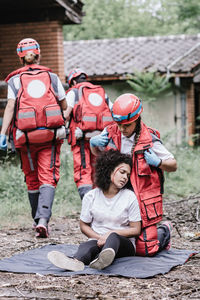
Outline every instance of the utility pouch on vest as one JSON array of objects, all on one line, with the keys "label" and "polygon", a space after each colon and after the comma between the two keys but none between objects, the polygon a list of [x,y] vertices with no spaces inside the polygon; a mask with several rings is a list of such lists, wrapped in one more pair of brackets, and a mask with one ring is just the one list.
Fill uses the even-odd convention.
[{"label": "utility pouch on vest", "polygon": [[84,131],[93,131],[97,129],[97,116],[93,113],[85,113],[87,114],[83,114],[82,119],[82,128],[84,128]]},{"label": "utility pouch on vest", "polygon": [[159,242],[157,238],[157,229],[156,225],[152,225],[152,226],[144,228],[143,228],[142,232],[138,238],[136,240],[136,255],[143,256],[152,256],[156,254],[158,252],[159,248]]},{"label": "utility pouch on vest", "polygon": [[38,127],[37,124],[38,123],[48,128],[57,128],[63,125],[63,118],[60,106],[58,104],[54,104],[52,105],[48,105],[43,108],[43,116],[38,116],[34,107],[24,107],[20,108],[17,114],[18,122],[18,128],[21,130],[25,130],[27,131],[35,129]]},{"label": "utility pouch on vest", "polygon": [[97,126],[97,118],[96,114],[89,111],[86,112],[82,111],[82,107],[79,105],[78,104],[74,110],[74,120],[81,129],[85,131],[92,131],[96,130]]},{"label": "utility pouch on vest", "polygon": [[143,154],[138,154],[137,167],[137,172],[139,176],[150,176],[151,174],[151,170],[149,165],[147,164],[145,159],[144,158],[144,154],[142,153]]},{"label": "utility pouch on vest", "polygon": [[36,112],[34,107],[22,107],[21,109],[20,107],[17,113],[18,123],[18,128],[21,130],[32,130],[36,128],[37,127],[36,120]]},{"label": "utility pouch on vest", "polygon": [[163,212],[162,203],[162,195],[158,194],[159,195],[153,194],[153,191],[147,191],[140,194],[141,203],[140,201],[141,206],[142,222],[143,227],[149,226],[157,223],[161,221],[162,219]]},{"label": "utility pouch on vest", "polygon": [[104,113],[101,113],[99,120],[100,124],[96,127],[100,128],[104,128],[103,129],[107,126],[111,124],[113,121],[112,116],[111,116],[109,111],[104,111]]},{"label": "utility pouch on vest", "polygon": [[63,118],[60,106],[57,104],[53,104],[55,105],[49,105],[44,108],[44,110],[46,118],[46,127],[49,128],[56,128],[63,125]]},{"label": "utility pouch on vest", "polygon": [[[16,148],[19,148],[23,146],[27,143],[27,139],[30,144],[40,144],[44,143],[51,142],[55,139],[55,141],[58,141],[63,139],[66,138],[66,130],[64,126],[63,126],[59,128],[58,129],[47,129],[47,128],[30,131],[25,132],[20,130],[16,128],[13,129],[13,135],[14,143]],[[56,137],[54,136],[55,134],[54,130],[56,130]]]}]

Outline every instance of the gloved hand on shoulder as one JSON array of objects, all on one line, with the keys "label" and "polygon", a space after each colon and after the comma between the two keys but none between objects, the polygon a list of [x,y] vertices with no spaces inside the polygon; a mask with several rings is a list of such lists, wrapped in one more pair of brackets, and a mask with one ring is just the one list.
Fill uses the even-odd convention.
[{"label": "gloved hand on shoulder", "polygon": [[90,142],[91,147],[103,147],[107,146],[108,142],[109,142],[108,133],[109,132],[105,132],[103,133],[99,134],[101,135],[97,135],[93,137],[91,137]]},{"label": "gloved hand on shoulder", "polygon": [[0,134],[0,150],[7,151],[7,146],[6,135],[2,134]]},{"label": "gloved hand on shoulder", "polygon": [[75,132],[75,136],[77,140],[82,138],[83,136],[83,131],[78,127],[76,127]]},{"label": "gloved hand on shoulder", "polygon": [[147,164],[151,165],[155,167],[159,167],[162,162],[162,160],[156,155],[154,151],[150,148],[151,149],[145,150],[144,155],[145,159],[147,163]]}]

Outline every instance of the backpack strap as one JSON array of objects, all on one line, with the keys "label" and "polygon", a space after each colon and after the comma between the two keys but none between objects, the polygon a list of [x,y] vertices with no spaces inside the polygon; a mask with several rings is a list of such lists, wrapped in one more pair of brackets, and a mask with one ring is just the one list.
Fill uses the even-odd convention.
[{"label": "backpack strap", "polygon": [[82,88],[81,87],[79,88],[73,88],[72,91],[74,92],[75,96],[75,101],[74,99],[75,104],[77,104],[81,98],[82,96]]},{"label": "backpack strap", "polygon": [[8,141],[10,142],[11,146],[11,151],[13,154],[16,153],[16,149],[15,147],[13,135],[14,123],[14,121],[13,118],[9,128]]},{"label": "backpack strap", "polygon": [[148,249],[146,244],[147,240],[147,237],[146,230],[144,227],[143,232],[143,236],[145,244],[145,256],[148,256]]},{"label": "backpack strap", "polygon": [[80,144],[80,148],[81,160],[81,164],[84,170],[86,167],[85,153],[84,144],[84,139],[83,138],[79,140]]},{"label": "backpack strap", "polygon": [[26,139],[27,153],[28,158],[31,170],[32,171],[34,171],[34,167],[33,162],[31,156],[29,144],[28,135],[27,137],[27,132],[24,132],[25,134]]},{"label": "backpack strap", "polygon": [[153,144],[155,141],[159,141],[162,145],[162,142],[158,136],[150,132],[152,139]]},{"label": "backpack strap", "polygon": [[57,78],[55,75],[55,74],[49,72],[50,77],[53,89],[55,92],[57,96],[58,93]]},{"label": "backpack strap", "polygon": [[164,192],[164,182],[165,180],[163,171],[159,168],[157,168],[158,170],[157,171],[159,176],[160,184],[160,193],[163,194]]},{"label": "backpack strap", "polygon": [[57,182],[57,180],[55,175],[56,167],[55,169],[56,155],[56,137],[57,129],[54,129],[54,137],[52,142],[51,153],[51,159],[50,168],[54,167],[53,168],[53,178],[56,184]]},{"label": "backpack strap", "polygon": [[161,144],[162,142],[160,138],[160,133],[156,130],[150,127],[148,127],[148,130],[152,137],[152,141],[154,144],[155,141],[159,141]]},{"label": "backpack strap", "polygon": [[109,108],[109,98],[107,94],[105,94],[105,101]]}]

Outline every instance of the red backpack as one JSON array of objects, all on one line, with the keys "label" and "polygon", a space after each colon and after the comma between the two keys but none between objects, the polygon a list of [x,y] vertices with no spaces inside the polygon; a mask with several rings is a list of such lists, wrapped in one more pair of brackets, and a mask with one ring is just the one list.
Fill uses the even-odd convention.
[{"label": "red backpack", "polygon": [[32,70],[32,69],[21,73],[20,78],[21,86],[18,92],[16,101],[14,117],[11,131],[13,134],[14,143],[16,148],[20,148],[26,143],[34,144],[50,142],[56,139],[56,133],[58,129],[65,125],[65,123],[61,108],[52,87],[50,74],[48,71],[40,69]]},{"label": "red backpack", "polygon": [[111,113],[107,102],[106,101],[104,88],[98,85],[94,85],[88,82],[83,83],[76,85],[77,92],[75,94],[78,92],[78,96],[75,100],[75,105],[73,111],[73,119],[80,129],[86,132],[89,131],[99,130],[101,131],[108,125],[113,121]]}]

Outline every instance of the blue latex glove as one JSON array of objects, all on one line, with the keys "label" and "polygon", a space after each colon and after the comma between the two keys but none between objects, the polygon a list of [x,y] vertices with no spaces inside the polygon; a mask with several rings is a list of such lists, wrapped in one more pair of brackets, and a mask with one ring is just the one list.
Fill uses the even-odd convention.
[{"label": "blue latex glove", "polygon": [[7,151],[7,148],[6,135],[2,134],[0,134],[0,150]]},{"label": "blue latex glove", "polygon": [[103,147],[107,146],[108,142],[109,142],[108,133],[109,132],[105,132],[105,133],[98,135],[95,136],[90,139],[90,145],[93,147]]},{"label": "blue latex glove", "polygon": [[154,151],[151,148],[149,149],[144,152],[144,156],[147,163],[147,164],[157,167],[161,164],[162,160],[156,155]]}]

